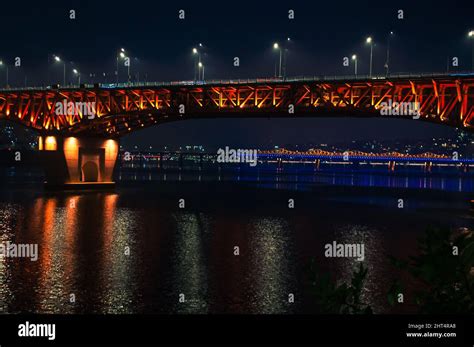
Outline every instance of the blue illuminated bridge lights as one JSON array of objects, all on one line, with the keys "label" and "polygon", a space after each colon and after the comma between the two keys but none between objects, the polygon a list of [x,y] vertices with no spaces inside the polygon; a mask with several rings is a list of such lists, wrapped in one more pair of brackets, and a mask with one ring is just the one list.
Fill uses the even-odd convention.
[{"label": "blue illuminated bridge lights", "polygon": [[378,156],[358,156],[328,155],[293,154],[281,153],[282,154],[274,153],[258,153],[258,158],[268,158],[272,159],[274,158],[291,159],[330,160],[340,160],[349,161],[353,160],[362,161],[384,161],[407,162],[433,162],[453,164],[470,164],[474,163],[474,159],[460,159],[456,160],[451,158],[409,157]]}]

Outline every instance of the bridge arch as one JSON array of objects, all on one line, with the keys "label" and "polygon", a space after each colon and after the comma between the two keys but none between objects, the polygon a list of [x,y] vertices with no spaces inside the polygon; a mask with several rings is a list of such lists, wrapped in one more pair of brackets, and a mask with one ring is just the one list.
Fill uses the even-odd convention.
[{"label": "bridge arch", "polygon": [[82,165],[82,181],[85,182],[98,182],[99,180],[99,169],[97,165],[94,161],[88,161]]}]

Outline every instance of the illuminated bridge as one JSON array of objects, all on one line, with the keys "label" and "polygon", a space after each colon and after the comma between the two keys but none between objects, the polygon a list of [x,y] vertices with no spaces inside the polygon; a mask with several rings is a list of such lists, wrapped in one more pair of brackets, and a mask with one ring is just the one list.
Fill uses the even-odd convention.
[{"label": "illuminated bridge", "polygon": [[[46,162],[48,182],[111,181],[118,150],[118,138],[135,130],[166,122],[189,119],[235,117],[313,117],[317,116],[392,117],[412,119],[412,115],[382,116],[381,109],[388,104],[396,109],[395,103],[417,103],[420,120],[453,126],[470,131],[474,131],[474,74],[400,74],[387,77],[380,76],[310,77],[279,79],[218,80],[202,82],[189,82],[106,84],[85,85],[56,88],[32,88],[0,90],[0,119],[7,119],[37,130],[40,134],[39,150],[45,152]],[[87,113],[78,105],[93,105],[93,114]],[[68,105],[75,105],[70,113],[66,109]]]},{"label": "illuminated bridge", "polygon": [[[474,165],[474,159],[456,157],[428,152],[413,154],[402,153],[395,151],[378,153],[355,150],[344,151],[331,151],[320,149],[312,149],[305,151],[297,151],[280,148],[281,149],[263,150],[257,150],[257,159],[259,163],[274,163],[280,167],[284,164],[314,164],[314,168],[318,170],[322,164],[365,164],[386,165],[390,171],[395,171],[396,165],[410,165],[423,166],[426,172],[430,172],[433,166],[449,166],[456,167],[462,171],[469,171]],[[211,153],[199,152],[144,152],[138,151],[130,152],[119,152],[120,167],[127,169],[138,169],[161,170],[169,163],[174,163],[180,171],[184,166],[184,161],[198,163],[200,171],[205,163],[218,163],[217,159],[218,155],[216,152]],[[232,163],[238,165],[246,165],[243,160]]]}]

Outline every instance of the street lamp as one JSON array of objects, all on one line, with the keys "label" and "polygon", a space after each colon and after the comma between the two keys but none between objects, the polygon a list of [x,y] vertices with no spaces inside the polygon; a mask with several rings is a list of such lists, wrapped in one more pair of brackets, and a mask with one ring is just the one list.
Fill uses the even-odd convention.
[{"label": "street lamp", "polygon": [[80,86],[81,76],[78,70],[77,69],[73,69],[73,73],[78,76],[78,83]]},{"label": "street lamp", "polygon": [[[117,60],[117,70],[115,72],[115,80],[117,84],[118,82],[118,74],[119,60],[120,58],[124,59],[126,57],[125,53],[125,49],[124,48],[120,48],[120,51],[116,58]],[[128,66],[128,73],[130,76],[130,66]]]},{"label": "street lamp", "polygon": [[[66,83],[66,61],[64,61],[63,64],[63,84],[65,87]],[[59,56],[54,55],[54,60],[57,62],[61,62],[61,60]]]},{"label": "street lamp", "polygon": [[354,61],[355,65],[355,76],[357,76],[357,57],[354,53],[354,55],[352,55],[352,60]]},{"label": "street lamp", "polygon": [[390,38],[394,35],[393,31],[390,31],[387,37],[387,54],[385,66],[386,72],[386,76],[388,76],[389,72],[389,66],[390,48]]},{"label": "street lamp", "polygon": [[8,71],[8,65],[3,63],[4,62],[0,60],[0,66],[5,66],[6,70],[6,87],[8,87],[9,74]]},{"label": "street lamp", "polygon": [[204,81],[204,75],[205,69],[204,65],[200,62],[198,64],[200,70],[202,67],[202,81]]},{"label": "street lamp", "polygon": [[283,60],[282,74],[283,78],[286,78],[287,74],[287,69],[288,55],[288,51],[289,51],[288,47],[291,42],[291,38],[289,37],[287,37],[286,48],[285,46]]},{"label": "street lamp", "polygon": [[[281,78],[282,76],[282,50],[278,43],[275,42],[273,45],[273,47],[275,50],[279,50],[279,64],[278,77]],[[276,71],[275,72],[275,78],[276,76]],[[276,68],[274,69],[276,70]]]},{"label": "street lamp", "polygon": [[[201,65],[201,55],[200,51],[196,48],[193,48],[193,53],[197,58],[195,65],[194,79],[195,81],[200,79],[200,69],[199,69]],[[199,47],[202,47],[202,45],[203,44],[199,43]]]},{"label": "street lamp", "polygon": [[366,40],[367,43],[370,44],[370,63],[369,72],[369,76],[372,77],[372,70],[373,52],[373,41],[372,37],[368,37]]},{"label": "street lamp", "polygon": [[470,30],[472,31],[469,31],[468,36],[472,41],[472,71],[474,71],[474,30]]}]

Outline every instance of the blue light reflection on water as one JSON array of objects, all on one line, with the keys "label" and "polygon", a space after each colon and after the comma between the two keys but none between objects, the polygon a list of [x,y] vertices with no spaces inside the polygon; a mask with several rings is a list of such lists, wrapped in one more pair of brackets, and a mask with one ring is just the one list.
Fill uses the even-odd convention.
[{"label": "blue light reflection on water", "polygon": [[474,192],[474,174],[465,172],[456,167],[433,168],[431,172],[424,171],[421,166],[405,166],[397,167],[395,171],[389,171],[386,166],[361,166],[357,167],[334,165],[317,170],[310,164],[297,164],[285,165],[281,168],[273,164],[260,164],[254,168],[247,165],[230,165],[220,170],[214,169],[192,170],[170,170],[166,171],[137,169],[133,170],[119,170],[116,177],[120,181],[214,181],[228,181],[261,183],[266,186],[276,185],[283,183],[292,183],[296,184],[293,189],[303,190],[308,188],[305,184],[322,184],[338,186],[367,187],[378,187],[412,189],[439,190],[453,192]]}]

